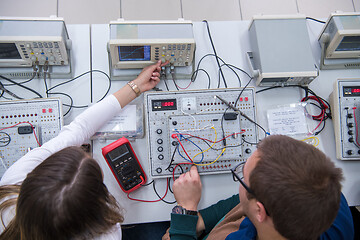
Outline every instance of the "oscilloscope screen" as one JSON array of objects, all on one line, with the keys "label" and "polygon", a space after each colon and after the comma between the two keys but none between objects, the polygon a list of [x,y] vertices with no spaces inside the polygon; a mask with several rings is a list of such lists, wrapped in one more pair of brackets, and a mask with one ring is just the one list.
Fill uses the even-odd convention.
[{"label": "oscilloscope screen", "polygon": [[119,55],[119,61],[150,61],[151,55],[151,46],[149,45],[145,45],[143,46],[120,46],[118,47]]}]

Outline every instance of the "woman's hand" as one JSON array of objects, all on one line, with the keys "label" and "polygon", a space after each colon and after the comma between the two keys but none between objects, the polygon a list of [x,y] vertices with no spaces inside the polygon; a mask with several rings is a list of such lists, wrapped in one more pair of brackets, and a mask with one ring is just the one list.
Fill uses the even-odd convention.
[{"label": "woman's hand", "polygon": [[141,94],[142,93],[151,89],[155,87],[160,81],[160,73],[161,67],[166,65],[169,62],[161,63],[161,61],[156,62],[158,63],[145,67],[139,75],[133,82],[137,85],[140,90]]}]

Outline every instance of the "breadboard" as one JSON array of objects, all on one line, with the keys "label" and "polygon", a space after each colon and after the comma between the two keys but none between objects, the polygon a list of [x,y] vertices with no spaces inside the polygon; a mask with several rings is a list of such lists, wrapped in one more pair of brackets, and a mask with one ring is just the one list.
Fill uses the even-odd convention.
[{"label": "breadboard", "polygon": [[[237,164],[246,160],[251,154],[255,150],[258,139],[257,129],[254,123],[239,114],[232,120],[222,120],[224,112],[231,113],[235,112],[229,108],[220,100],[215,96],[218,96],[235,106],[235,102],[239,98],[237,102],[236,107],[250,118],[256,121],[256,113],[254,93],[254,88],[246,88],[239,97],[242,88],[234,89],[199,90],[170,92],[151,92],[145,93],[145,98],[144,102],[146,111],[148,150],[150,163],[150,175],[155,178],[167,177],[172,176],[174,168],[177,164],[190,161],[189,156],[198,166],[199,174],[210,174],[229,173],[229,170]],[[175,174],[179,174],[188,169],[190,165],[183,165],[175,169]],[[221,139],[225,136],[229,136],[226,139],[226,147]],[[174,138],[175,134],[180,139]],[[179,145],[179,139],[183,146]]]},{"label": "breadboard", "polygon": [[0,140],[0,157],[2,158],[2,162],[0,165],[0,176],[2,177],[7,168],[11,166],[16,161],[26,154],[30,148],[38,147],[38,144],[33,133],[21,134],[18,133],[18,128],[20,127],[33,125],[35,133],[41,145],[59,134],[63,124],[63,119],[60,99],[56,98],[48,98],[46,99],[18,100],[16,101],[4,101],[0,102],[0,130]]}]

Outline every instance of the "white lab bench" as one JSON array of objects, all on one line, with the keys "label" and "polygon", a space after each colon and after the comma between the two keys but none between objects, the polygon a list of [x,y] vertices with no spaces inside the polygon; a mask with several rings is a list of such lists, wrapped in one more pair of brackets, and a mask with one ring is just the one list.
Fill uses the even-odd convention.
[{"label": "white lab bench", "polygon": [[[107,46],[109,35],[109,25],[68,25],[69,34],[73,43],[74,77],[91,69],[96,69],[109,73]],[[114,178],[101,153],[101,148],[114,140],[105,141],[93,140],[93,156],[100,164],[104,172],[104,181],[110,191],[118,201],[124,210],[125,216],[125,224],[165,221],[170,219],[170,213],[173,206],[162,202],[146,203],[129,200]],[[250,73],[245,54],[251,48],[247,32],[250,21],[222,21],[220,22],[209,22],[210,29],[217,53],[224,61],[240,68]],[[318,136],[320,143],[319,148],[329,156],[338,167],[342,168],[345,177],[342,190],[351,206],[360,205],[360,161],[341,161],[336,159],[334,132],[331,120],[327,120],[325,129]],[[106,77],[98,73],[93,73],[58,89],[58,92],[62,90],[74,97],[74,105],[85,105],[100,99],[106,91],[108,84]],[[203,190],[199,208],[203,208],[232,195],[238,193],[239,183],[233,182],[231,173],[202,176]],[[267,128],[266,110],[279,104],[299,102],[304,92],[296,88],[284,88],[266,91],[256,95],[257,109],[257,121]],[[360,69],[351,70],[328,70],[320,71],[319,75],[309,86],[315,93],[327,100],[333,88],[333,83],[339,78],[360,78]],[[199,22],[194,22],[194,32],[196,44],[195,62],[197,64],[201,57],[209,53],[213,53],[209,39],[205,23]],[[147,150],[147,138],[145,134],[145,137],[132,141],[131,143],[147,175],[149,176],[149,164]],[[314,21],[308,20],[307,24],[315,61],[319,66],[320,54],[320,47],[317,41],[318,35],[323,25]],[[218,68],[214,56],[204,59],[201,66],[209,73],[212,79],[211,87],[216,89],[218,80]],[[144,186],[132,193],[131,197],[147,200],[154,200],[158,199],[151,186]],[[205,74],[199,73],[198,77],[195,82],[190,85],[189,89],[207,89],[208,80]],[[239,81],[229,69],[223,69],[229,87],[239,87]],[[156,189],[161,196],[166,192],[166,179],[155,179]],[[73,109],[65,119],[65,124],[69,124],[74,117],[80,113],[83,109]],[[123,86],[127,81],[112,81],[111,94]],[[44,92],[43,80],[37,80],[32,82],[30,86]],[[239,73],[243,87],[250,80],[245,74]],[[49,81],[50,86],[60,83],[61,80],[56,79]],[[170,191],[165,199],[169,201],[175,200]],[[186,86],[189,80],[178,80],[179,85]],[[171,90],[176,90],[173,84],[169,79],[168,84]],[[14,87],[10,89],[16,93],[23,90]],[[157,86],[165,90],[165,86],[162,82]],[[253,80],[248,86],[254,86]],[[149,177],[148,182],[152,181]]]}]

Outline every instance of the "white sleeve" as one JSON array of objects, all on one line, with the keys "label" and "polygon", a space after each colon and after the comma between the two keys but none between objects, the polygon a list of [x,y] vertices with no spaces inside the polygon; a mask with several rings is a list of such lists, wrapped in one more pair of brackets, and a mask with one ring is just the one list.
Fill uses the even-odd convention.
[{"label": "white sleeve", "polygon": [[117,99],[112,94],[100,102],[87,109],[73,120],[70,124],[64,127],[59,134],[59,135],[45,143],[40,147],[34,149],[14,163],[5,173],[1,179],[0,185],[16,184],[22,182],[26,177],[29,172],[30,172],[43,161],[52,154],[70,146],[80,146],[85,142],[101,127],[107,122],[113,118],[116,114],[120,112],[121,107]]}]

